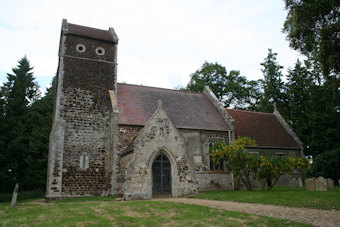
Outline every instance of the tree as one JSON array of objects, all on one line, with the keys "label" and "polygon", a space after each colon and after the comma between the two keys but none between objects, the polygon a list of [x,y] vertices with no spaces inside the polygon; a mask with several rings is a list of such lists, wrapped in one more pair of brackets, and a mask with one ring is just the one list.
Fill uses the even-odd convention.
[{"label": "tree", "polygon": [[56,77],[54,77],[52,81],[52,86],[47,89],[45,96],[38,100],[33,103],[30,109],[29,114],[29,119],[27,123],[29,128],[30,132],[28,136],[29,140],[29,151],[24,160],[28,168],[25,171],[25,186],[30,189],[44,189],[46,184],[48,154],[49,136],[52,126],[53,110],[55,97],[56,85]]},{"label": "tree", "polygon": [[277,53],[273,53],[271,49],[268,49],[268,54],[264,61],[261,65],[263,67],[262,71],[265,79],[259,81],[262,87],[262,91],[263,91],[259,104],[257,108],[258,111],[268,112],[272,112],[274,107],[272,103],[276,102],[280,110],[283,111],[283,101],[285,100],[284,89],[284,84],[282,80],[282,76],[283,76],[281,71],[283,67],[277,61]]},{"label": "tree", "polygon": [[[248,190],[253,190],[253,186],[250,178],[264,180],[274,180],[274,183],[267,190],[271,190],[282,175],[289,175],[294,171],[298,171],[301,173],[311,167],[307,159],[299,157],[285,157],[281,158],[276,156],[259,156],[253,155],[246,151],[245,146],[256,146],[255,141],[248,137],[238,137],[238,139],[228,145],[221,143],[216,143],[209,151],[209,156],[211,156],[214,162],[218,163],[223,160],[223,162],[227,173],[232,173],[235,179],[240,179],[244,184]],[[265,184],[263,184],[262,191],[264,188]]]},{"label": "tree", "polygon": [[310,114],[312,113],[311,106],[312,102],[311,97],[312,88],[314,83],[312,74],[298,59],[293,69],[288,69],[287,82],[285,86],[285,93],[287,96],[284,106],[288,107],[285,116],[286,121],[290,124],[290,126],[297,135],[303,142],[305,146],[305,151],[309,145],[308,136],[312,132],[311,127],[313,123],[310,120]]},{"label": "tree", "polygon": [[200,69],[190,75],[191,79],[187,86],[184,90],[187,90],[195,92],[202,92],[205,86],[209,86],[217,97],[224,105],[226,107],[234,106],[235,107],[246,107],[254,104],[257,100],[257,93],[256,86],[254,86],[255,82],[253,81],[248,81],[245,76],[241,76],[239,71],[235,70],[231,70],[228,75],[226,68],[217,63],[211,63],[205,62]]},{"label": "tree", "polygon": [[339,79],[340,65],[340,37],[339,33],[340,29],[340,1],[336,0],[325,0],[321,1],[315,0],[285,0],[286,9],[288,10],[288,14],[284,23],[283,32],[287,34],[287,38],[290,42],[290,46],[310,58],[314,58],[320,63],[324,77],[327,79],[331,76],[338,77]]},{"label": "tree", "polygon": [[336,183],[340,177],[340,148],[337,148],[337,149],[325,151],[320,155],[316,157],[313,163],[312,168],[312,172],[313,176],[317,177],[322,176],[328,178],[332,178]]},{"label": "tree", "polygon": [[256,142],[248,137],[239,137],[236,141],[232,142],[229,146],[222,143],[217,143],[212,147],[210,149],[209,154],[212,158],[214,162],[218,163],[223,160],[225,168],[227,173],[232,173],[236,180],[240,179],[244,184],[248,190],[253,190],[253,187],[250,178],[252,175],[256,176],[259,165],[259,159],[257,156],[251,155],[245,150],[245,146],[248,145],[252,146],[256,146]]},{"label": "tree", "polygon": [[[259,179],[270,180],[274,180],[274,182],[269,186],[268,190],[271,190],[275,185],[280,177],[284,175],[290,175],[295,171],[299,172],[300,174],[307,170],[308,169],[310,169],[310,165],[308,160],[304,158],[300,157],[293,157],[285,156],[287,157],[267,156],[260,156],[260,163],[257,174],[258,174]],[[266,181],[264,181],[262,188],[263,191]]]},{"label": "tree", "polygon": [[[39,96],[38,86],[33,75],[31,66],[26,56],[18,61],[18,66],[12,69],[13,74],[7,74],[7,81],[1,89],[2,93],[2,100],[4,108],[2,117],[6,122],[3,129],[6,133],[6,137],[1,137],[3,150],[1,150],[0,163],[1,167],[1,172],[0,176],[7,176],[6,181],[2,181],[0,190],[12,190],[13,185],[9,185],[14,180],[14,176],[19,183],[24,183],[25,170],[27,166],[24,160],[26,155],[28,154],[29,140],[28,141],[29,129],[27,126],[29,107]],[[11,171],[12,176],[8,175]]]},{"label": "tree", "polygon": [[322,85],[313,84],[311,89],[310,100],[307,105],[309,106],[308,111],[308,119],[309,124],[306,135],[306,145],[308,146],[305,153],[313,156],[313,159],[325,151],[330,150],[336,149],[340,147],[340,109],[339,105],[340,101],[340,81],[335,78],[331,78]]}]

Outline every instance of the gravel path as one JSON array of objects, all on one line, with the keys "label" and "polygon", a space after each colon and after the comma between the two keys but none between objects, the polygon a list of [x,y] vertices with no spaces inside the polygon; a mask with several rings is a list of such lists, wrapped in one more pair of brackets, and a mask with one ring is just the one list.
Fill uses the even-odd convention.
[{"label": "gravel path", "polygon": [[319,226],[340,226],[340,211],[334,210],[324,210],[308,208],[297,208],[281,206],[259,204],[243,203],[227,201],[223,201],[207,200],[199,199],[177,198],[159,198],[153,200],[160,201],[179,202],[187,204],[192,204],[214,208],[240,212],[259,215],[284,219],[290,220],[303,223],[308,224]]}]

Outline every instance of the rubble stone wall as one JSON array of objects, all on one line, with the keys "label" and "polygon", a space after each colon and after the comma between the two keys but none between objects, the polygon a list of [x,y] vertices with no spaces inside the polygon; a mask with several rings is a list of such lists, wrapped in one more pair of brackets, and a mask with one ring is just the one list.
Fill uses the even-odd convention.
[{"label": "rubble stone wall", "polygon": [[[63,133],[55,133],[58,131],[52,129],[50,144],[49,171],[46,197],[62,197],[92,195],[108,195],[112,189],[112,174],[115,174],[112,164],[114,161],[113,132],[112,127],[117,127],[117,122],[113,125],[113,118],[112,107],[109,95],[109,90],[116,90],[116,80],[117,76],[116,63],[116,44],[99,40],[72,35],[64,32],[62,36],[60,45],[57,93],[53,127],[57,128],[58,122],[63,122]],[[102,47],[105,51],[105,55],[98,55],[95,50],[98,47]],[[85,45],[85,52],[80,52],[75,49],[78,44]],[[59,141],[63,141],[63,146],[56,147]]]}]

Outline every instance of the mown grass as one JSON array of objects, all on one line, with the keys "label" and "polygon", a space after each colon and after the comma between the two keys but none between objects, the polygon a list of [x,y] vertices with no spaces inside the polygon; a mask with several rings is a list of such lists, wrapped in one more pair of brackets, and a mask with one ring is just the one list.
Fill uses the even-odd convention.
[{"label": "mown grass", "polygon": [[53,201],[51,202],[58,203],[63,203],[80,202],[89,202],[93,201],[97,202],[102,201],[113,201],[119,198],[120,197],[114,196],[90,196],[86,197],[81,197],[67,198]]},{"label": "mown grass", "polygon": [[255,203],[269,204],[285,206],[298,207],[306,207],[322,209],[335,209],[340,210],[340,187],[333,188],[326,191],[307,191],[304,189],[293,189],[289,187],[275,187],[270,191],[263,191],[259,190],[249,191],[244,190],[238,191],[209,191],[201,192],[197,195],[189,196],[189,198],[193,198],[213,200],[225,200],[238,202]]},{"label": "mown grass", "polygon": [[91,202],[81,201],[65,202],[61,201],[38,204],[31,204],[27,203],[21,204],[17,204],[17,207],[13,208],[7,203],[0,204],[0,225],[3,226],[98,226],[120,226],[124,225],[131,226],[309,226],[303,224],[290,221],[267,217],[215,209],[201,206],[178,203],[149,201],[133,201],[129,202],[107,201],[89,201]]}]

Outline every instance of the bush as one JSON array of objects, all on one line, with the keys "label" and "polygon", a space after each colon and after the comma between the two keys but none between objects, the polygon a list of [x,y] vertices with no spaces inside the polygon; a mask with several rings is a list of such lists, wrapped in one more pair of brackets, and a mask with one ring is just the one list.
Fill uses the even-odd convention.
[{"label": "bush", "polygon": [[340,146],[339,148],[332,150],[326,151],[316,157],[312,165],[312,174],[315,178],[316,177],[322,176],[326,178],[332,178],[336,183],[337,184],[338,183],[338,179],[340,179]]}]

